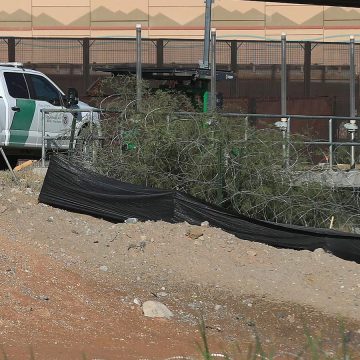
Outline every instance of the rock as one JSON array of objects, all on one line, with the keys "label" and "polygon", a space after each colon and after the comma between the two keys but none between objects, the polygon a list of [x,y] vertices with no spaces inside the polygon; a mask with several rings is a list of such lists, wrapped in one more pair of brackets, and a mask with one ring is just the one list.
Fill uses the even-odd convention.
[{"label": "rock", "polygon": [[0,206],[0,213],[4,213],[8,208],[5,206]]},{"label": "rock", "polygon": [[49,297],[46,295],[40,295],[39,298],[40,300],[47,301],[49,300]]},{"label": "rock", "polygon": [[138,244],[136,244],[132,243],[128,245],[128,250],[127,248],[128,252],[130,249],[138,249],[142,251],[143,253],[144,251],[147,243],[145,242],[147,241],[142,241]]},{"label": "rock", "polygon": [[214,306],[215,311],[219,311],[222,307],[223,306],[217,304],[216,306],[215,304],[215,308]]},{"label": "rock", "polygon": [[278,319],[282,320],[286,318],[287,318],[287,317],[286,313],[282,312],[276,312],[275,315]]},{"label": "rock", "polygon": [[51,314],[49,310],[45,308],[38,308],[30,310],[31,311],[37,316],[43,318],[50,318],[51,316]]},{"label": "rock", "polygon": [[187,230],[186,235],[187,236],[194,240],[199,238],[204,235],[203,229],[202,229],[199,227],[192,227]]},{"label": "rock", "polygon": [[47,221],[49,222],[53,222],[54,221],[54,217],[53,216],[49,216],[51,217],[48,217]]},{"label": "rock", "polygon": [[158,298],[159,297],[166,297],[168,294],[166,292],[162,291],[160,292],[159,292],[156,294]]},{"label": "rock", "polygon": [[107,272],[108,271],[108,267],[105,265],[103,265],[99,267],[100,271]]},{"label": "rock", "polygon": [[313,256],[317,258],[325,254],[326,252],[323,250],[325,249],[319,248],[315,249],[313,252]]},{"label": "rock", "polygon": [[209,222],[207,221],[205,221],[201,223],[201,227],[209,227]]},{"label": "rock", "polygon": [[173,315],[173,313],[163,304],[159,302],[155,301],[146,301],[145,303],[144,301],[142,308],[144,315],[144,316],[148,317],[157,318],[163,318],[170,319]]},{"label": "rock", "polygon": [[133,301],[133,303],[139,306],[143,305],[142,304],[141,301],[137,298],[136,297]]},{"label": "rock", "polygon": [[290,323],[294,323],[295,321],[295,316],[293,313],[292,315],[288,315],[287,318],[287,319]]},{"label": "rock", "polygon": [[241,314],[239,314],[235,316],[236,321],[237,320],[244,321],[245,320],[245,316]]},{"label": "rock", "polygon": [[245,253],[248,253],[246,254],[253,257],[257,256],[257,252],[253,250],[249,250]]},{"label": "rock", "polygon": [[126,219],[124,222],[127,224],[136,224],[138,221],[138,219],[134,217],[133,217]]}]

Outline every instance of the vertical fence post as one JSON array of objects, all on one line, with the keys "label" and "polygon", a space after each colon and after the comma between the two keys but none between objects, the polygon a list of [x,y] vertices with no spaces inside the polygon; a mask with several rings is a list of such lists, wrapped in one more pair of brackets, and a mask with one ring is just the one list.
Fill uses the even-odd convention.
[{"label": "vertical fence post", "polygon": [[237,62],[238,53],[238,49],[237,40],[232,40],[230,44],[231,50],[231,69],[234,73],[235,72],[237,71],[237,66],[238,60]]},{"label": "vertical fence post", "polygon": [[304,44],[304,96],[306,97],[310,97],[311,93],[311,55],[312,57],[311,50],[311,42],[306,41]]},{"label": "vertical fence post", "polygon": [[[356,116],[355,99],[355,39],[353,35],[350,38],[349,50],[350,66],[350,117],[353,118]],[[351,169],[355,169],[355,146],[351,146],[351,162],[350,167]],[[356,121],[354,120],[350,120],[350,124],[351,122],[355,126],[353,130],[352,132],[351,130],[351,141],[354,142],[355,140],[356,127]]]},{"label": "vertical fence post", "polygon": [[137,24],[136,27],[136,101],[136,107],[138,112],[142,111],[141,110],[141,106],[142,92],[141,90],[142,84],[141,85],[142,79],[142,73],[141,42],[141,24]]},{"label": "vertical fence post", "polygon": [[287,113],[287,68],[286,45],[287,47],[286,38],[286,34],[282,32],[281,39],[281,113],[283,117],[285,117]]},{"label": "vertical fence post", "polygon": [[212,4],[213,0],[204,0],[205,4],[206,4],[205,9],[205,24],[204,43],[203,56],[203,60],[201,66],[201,68],[209,69],[209,56],[210,38],[210,34],[211,22],[212,14],[211,16],[212,10]]},{"label": "vertical fence post", "polygon": [[156,63],[158,68],[163,67],[164,63],[164,43],[163,39],[157,39],[156,42]]},{"label": "vertical fence post", "polygon": [[13,37],[9,37],[8,40],[8,61],[11,62],[15,62],[16,60],[16,47],[15,38]]},{"label": "vertical fence post", "polygon": [[216,29],[211,29],[211,97],[210,106],[211,112],[215,112],[216,110]]},{"label": "vertical fence post", "polygon": [[[238,55],[238,47],[237,40],[232,40],[231,43],[231,62],[230,67],[231,65],[231,70],[236,74],[238,66],[238,59],[237,61]],[[233,80],[231,80],[231,95],[232,97],[236,97],[237,95],[237,82],[236,77],[235,75]]]},{"label": "vertical fence post", "polygon": [[287,43],[286,34],[282,32],[281,37],[281,113],[282,117],[281,121],[287,123],[287,127],[283,134],[284,140],[285,142],[283,146],[284,148],[284,166],[287,167],[289,166],[290,148],[290,118],[286,118],[287,112]]},{"label": "vertical fence post", "polygon": [[329,120],[329,167],[331,171],[333,168],[333,121],[331,117]]},{"label": "vertical fence post", "polygon": [[45,159],[46,155],[45,144],[45,130],[46,114],[44,110],[45,109],[41,109],[42,115],[42,154],[41,161],[42,167],[45,167]]},{"label": "vertical fence post", "polygon": [[83,81],[84,89],[85,93],[90,84],[90,43],[89,38],[84,38],[83,41],[83,76],[84,82]]}]

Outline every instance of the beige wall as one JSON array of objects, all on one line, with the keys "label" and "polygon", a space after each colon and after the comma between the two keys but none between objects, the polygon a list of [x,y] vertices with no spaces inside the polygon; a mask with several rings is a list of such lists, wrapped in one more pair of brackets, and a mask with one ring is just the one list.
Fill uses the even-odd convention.
[{"label": "beige wall", "polygon": [[[3,3],[0,12],[0,36],[56,36],[73,37],[134,36],[136,23],[141,23],[143,27],[143,35],[147,37],[192,38],[199,38],[203,36],[204,13],[204,0],[49,0],[15,0],[17,1]],[[295,40],[347,41],[351,33],[360,37],[360,8],[342,8],[323,6],[298,5],[256,1],[236,0],[215,0],[212,25],[217,28],[219,38],[228,39],[279,39],[281,32],[286,32],[289,38]]]}]

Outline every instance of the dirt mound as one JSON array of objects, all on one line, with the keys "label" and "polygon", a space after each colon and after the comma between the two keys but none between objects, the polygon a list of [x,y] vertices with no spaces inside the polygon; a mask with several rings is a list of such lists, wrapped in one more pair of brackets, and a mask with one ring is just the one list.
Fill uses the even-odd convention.
[{"label": "dirt mound", "polygon": [[[114,224],[103,220],[50,207],[37,202],[38,190],[33,188],[34,180],[22,180],[21,186],[13,186],[4,175],[0,192],[0,225],[2,229],[0,251],[0,269],[2,273],[0,318],[2,343],[10,359],[22,359],[29,354],[30,343],[37,359],[81,359],[84,352],[88,359],[161,359],[177,355],[198,355],[195,343],[199,338],[197,320],[203,314],[214,351],[232,348],[237,342],[245,352],[257,333],[264,347],[284,354],[299,351],[305,342],[304,327],[322,337],[325,348],[334,353],[339,342],[339,319],[344,319],[351,348],[360,353],[360,265],[339,259],[319,249],[314,252],[277,249],[253,242],[241,240],[216,228],[191,226],[185,223],[174,225],[162,222],[149,222],[130,224]],[[140,304],[146,300],[157,300],[166,305],[175,315],[170,320],[144,318]]]}]

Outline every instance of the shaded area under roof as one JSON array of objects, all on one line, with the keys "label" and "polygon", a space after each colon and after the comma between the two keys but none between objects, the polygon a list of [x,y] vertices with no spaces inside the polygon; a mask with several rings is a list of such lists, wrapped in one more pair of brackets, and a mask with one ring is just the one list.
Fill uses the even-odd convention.
[{"label": "shaded area under roof", "polygon": [[[286,3],[295,4],[300,4],[328,6],[347,7],[355,7],[360,8],[360,1],[358,0],[281,0],[283,1],[275,0],[268,0],[268,2]],[[263,1],[261,0],[250,0],[253,1]]]}]

